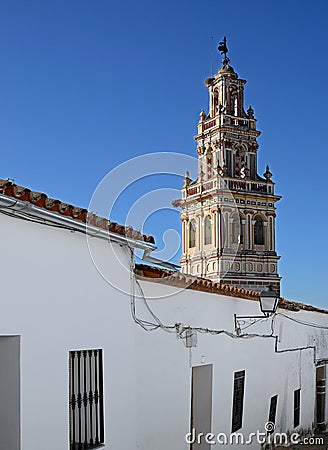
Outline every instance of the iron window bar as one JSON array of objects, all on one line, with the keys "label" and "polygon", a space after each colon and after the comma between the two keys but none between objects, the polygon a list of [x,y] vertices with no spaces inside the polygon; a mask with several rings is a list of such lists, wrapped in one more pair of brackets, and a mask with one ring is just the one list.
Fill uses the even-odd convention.
[{"label": "iron window bar", "polygon": [[104,445],[103,382],[103,372],[102,349],[93,349],[91,350],[78,350],[69,352],[69,365],[70,369],[69,373],[70,381],[69,386],[70,390],[69,397],[70,429],[70,450],[81,450],[97,448]]}]

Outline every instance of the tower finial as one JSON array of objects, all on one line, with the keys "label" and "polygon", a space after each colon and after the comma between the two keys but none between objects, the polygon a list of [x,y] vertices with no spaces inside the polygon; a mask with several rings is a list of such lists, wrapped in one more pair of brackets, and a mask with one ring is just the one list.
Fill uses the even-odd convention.
[{"label": "tower finial", "polygon": [[231,61],[230,60],[227,56],[228,50],[227,44],[227,40],[225,36],[221,42],[219,42],[218,49],[220,52],[220,53],[224,55],[222,62],[223,65],[229,65],[227,64]]}]

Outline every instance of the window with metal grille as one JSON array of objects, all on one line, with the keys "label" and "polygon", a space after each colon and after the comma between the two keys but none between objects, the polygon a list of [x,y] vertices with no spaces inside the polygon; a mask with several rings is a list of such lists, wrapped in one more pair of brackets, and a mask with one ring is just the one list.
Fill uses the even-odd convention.
[{"label": "window with metal grille", "polygon": [[[276,419],[277,403],[278,399],[278,395],[274,395],[271,399],[270,403],[269,416],[268,421],[272,423],[273,424],[275,424]],[[273,433],[274,430],[270,431],[268,431],[268,435],[269,434]]]},{"label": "window with metal grille", "polygon": [[103,403],[103,370],[102,349],[93,349],[91,350],[78,350],[69,352],[69,402],[70,424],[70,450],[79,450],[90,449],[100,447],[104,444],[104,426]]},{"label": "window with metal grille", "polygon": [[298,426],[300,423],[300,399],[301,389],[298,389],[294,391],[294,428]]},{"label": "window with metal grille", "polygon": [[234,384],[233,399],[232,422],[232,427],[231,431],[232,433],[242,428],[243,410],[244,397],[245,375],[245,371],[239,371],[234,373]]}]

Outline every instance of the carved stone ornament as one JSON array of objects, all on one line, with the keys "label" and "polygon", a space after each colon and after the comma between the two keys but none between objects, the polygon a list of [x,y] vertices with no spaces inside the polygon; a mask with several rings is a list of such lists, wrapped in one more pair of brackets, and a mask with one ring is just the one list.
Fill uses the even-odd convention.
[{"label": "carved stone ornament", "polygon": [[191,182],[191,178],[190,177],[188,169],[185,174],[184,181],[184,187],[189,186]]},{"label": "carved stone ornament", "polygon": [[206,114],[204,110],[203,108],[200,114],[200,122],[203,122],[206,118]]},{"label": "carved stone ornament", "polygon": [[267,164],[266,169],[266,170],[264,174],[262,175],[267,179],[265,180],[270,181],[272,176],[272,174],[269,169],[269,167]]},{"label": "carved stone ornament", "polygon": [[247,111],[247,114],[250,119],[254,119],[254,111],[251,106],[250,106]]}]

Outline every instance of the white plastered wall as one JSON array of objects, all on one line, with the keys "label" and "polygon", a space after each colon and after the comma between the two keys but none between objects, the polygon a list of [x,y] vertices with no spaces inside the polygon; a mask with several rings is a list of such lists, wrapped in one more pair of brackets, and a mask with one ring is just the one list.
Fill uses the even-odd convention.
[{"label": "white plastered wall", "polygon": [[[315,405],[315,374],[313,345],[317,348],[316,359],[327,359],[327,331],[301,326],[282,317],[276,318],[275,331],[280,335],[279,350],[288,350],[300,347],[310,347],[298,351],[275,353],[275,341],[271,338],[235,339],[222,335],[198,334],[198,346],[190,351],[176,335],[160,330],[145,332],[132,318],[130,307],[130,253],[128,248],[92,238],[93,255],[105,276],[100,275],[90,256],[85,236],[79,233],[49,227],[1,216],[0,225],[2,265],[0,335],[19,335],[21,340],[20,374],[21,378],[21,450],[49,450],[68,449],[68,351],[79,349],[102,348],[104,355],[105,448],[116,450],[136,449],[141,450],[174,450],[189,449],[183,438],[189,430],[190,418],[190,391],[191,369],[193,365],[213,363],[213,400],[212,431],[230,433],[233,380],[233,372],[246,370],[244,418],[242,431],[246,434],[263,427],[267,420],[270,397],[278,393],[277,427],[279,431],[293,430],[293,390],[302,387],[301,429],[312,427]],[[189,290],[181,290],[157,283],[140,281],[150,307],[164,324],[173,325],[177,322],[197,327],[234,331],[233,315],[259,315],[258,302]],[[282,311],[289,316],[327,325],[327,315],[307,312],[294,313]],[[137,316],[149,321],[153,320],[140,298],[136,300]],[[270,334],[270,326],[266,322],[248,330],[261,334]]]}]

